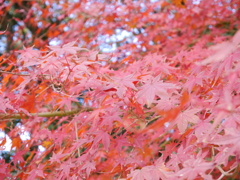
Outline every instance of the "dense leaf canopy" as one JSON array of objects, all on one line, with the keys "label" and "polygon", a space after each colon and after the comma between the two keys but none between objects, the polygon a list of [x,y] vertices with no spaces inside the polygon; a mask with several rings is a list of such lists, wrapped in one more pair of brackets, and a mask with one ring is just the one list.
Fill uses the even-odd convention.
[{"label": "dense leaf canopy", "polygon": [[134,180],[209,179],[239,178],[240,132],[240,60],[240,0],[234,0],[97,0],[50,0],[46,1],[0,0],[0,149],[0,177],[7,179],[85,179],[94,180],[119,179]]}]

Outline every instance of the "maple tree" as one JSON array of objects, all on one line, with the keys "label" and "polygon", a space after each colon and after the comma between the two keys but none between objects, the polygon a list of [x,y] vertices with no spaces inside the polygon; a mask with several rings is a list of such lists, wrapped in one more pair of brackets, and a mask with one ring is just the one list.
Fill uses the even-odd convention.
[{"label": "maple tree", "polygon": [[[239,75],[240,71],[239,57],[240,53],[240,0],[218,0],[214,1],[202,0],[168,0],[156,1],[152,0],[76,1],[65,0],[59,1],[8,1],[0,1],[0,43],[5,45],[1,48],[0,65],[0,129],[1,133],[0,146],[1,150],[0,167],[0,176],[4,178],[27,179],[128,179],[136,180],[179,179],[232,179],[240,177],[239,151],[240,127],[239,115],[240,85]],[[8,148],[7,141],[12,141]]]}]

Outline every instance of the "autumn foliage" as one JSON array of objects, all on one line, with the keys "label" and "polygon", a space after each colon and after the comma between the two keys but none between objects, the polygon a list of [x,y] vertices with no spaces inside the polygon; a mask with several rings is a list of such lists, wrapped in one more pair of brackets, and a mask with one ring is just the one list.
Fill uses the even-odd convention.
[{"label": "autumn foliage", "polygon": [[0,178],[5,179],[73,179],[106,180],[110,179],[133,180],[219,179],[238,179],[240,175],[240,35],[240,0],[198,0],[158,0],[130,0],[96,1],[86,0],[72,1],[68,0],[58,1],[21,1],[9,0],[1,3],[0,10],[0,43],[4,45],[1,50],[0,63]]}]

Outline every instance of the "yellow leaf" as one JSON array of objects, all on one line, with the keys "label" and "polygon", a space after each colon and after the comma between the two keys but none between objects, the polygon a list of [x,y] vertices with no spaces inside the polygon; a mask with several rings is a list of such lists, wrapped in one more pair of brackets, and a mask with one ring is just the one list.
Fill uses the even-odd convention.
[{"label": "yellow leaf", "polygon": [[43,141],[42,145],[44,148],[48,148],[52,143],[52,141],[50,140],[46,141]]}]

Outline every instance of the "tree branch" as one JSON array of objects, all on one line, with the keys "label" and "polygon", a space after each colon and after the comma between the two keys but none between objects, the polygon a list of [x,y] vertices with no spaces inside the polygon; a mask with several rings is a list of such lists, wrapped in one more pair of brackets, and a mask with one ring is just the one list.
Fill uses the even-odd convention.
[{"label": "tree branch", "polygon": [[13,75],[24,76],[31,76],[28,74],[23,74],[17,73],[6,71],[4,71],[0,70],[0,73],[13,74]]},{"label": "tree branch", "polygon": [[[30,116],[26,114],[20,114],[18,113],[14,114],[4,113],[0,113],[0,117],[1,119],[0,121],[7,121],[11,120],[10,121],[14,119],[18,119],[27,118],[32,116],[43,117],[53,117],[57,116],[61,117],[66,116],[77,114],[78,112],[83,111],[83,109],[79,108],[77,109],[76,109],[69,111],[59,111],[51,112],[35,113],[30,113]],[[89,112],[87,111],[92,111],[93,109],[94,108],[86,107],[88,108],[84,108],[84,110],[84,111]]]},{"label": "tree branch", "polygon": [[[0,73],[4,73],[9,74],[20,76],[31,76],[31,74],[22,74],[13,72],[0,70]],[[47,74],[41,74],[42,76],[46,77],[47,76],[51,76]]]}]

